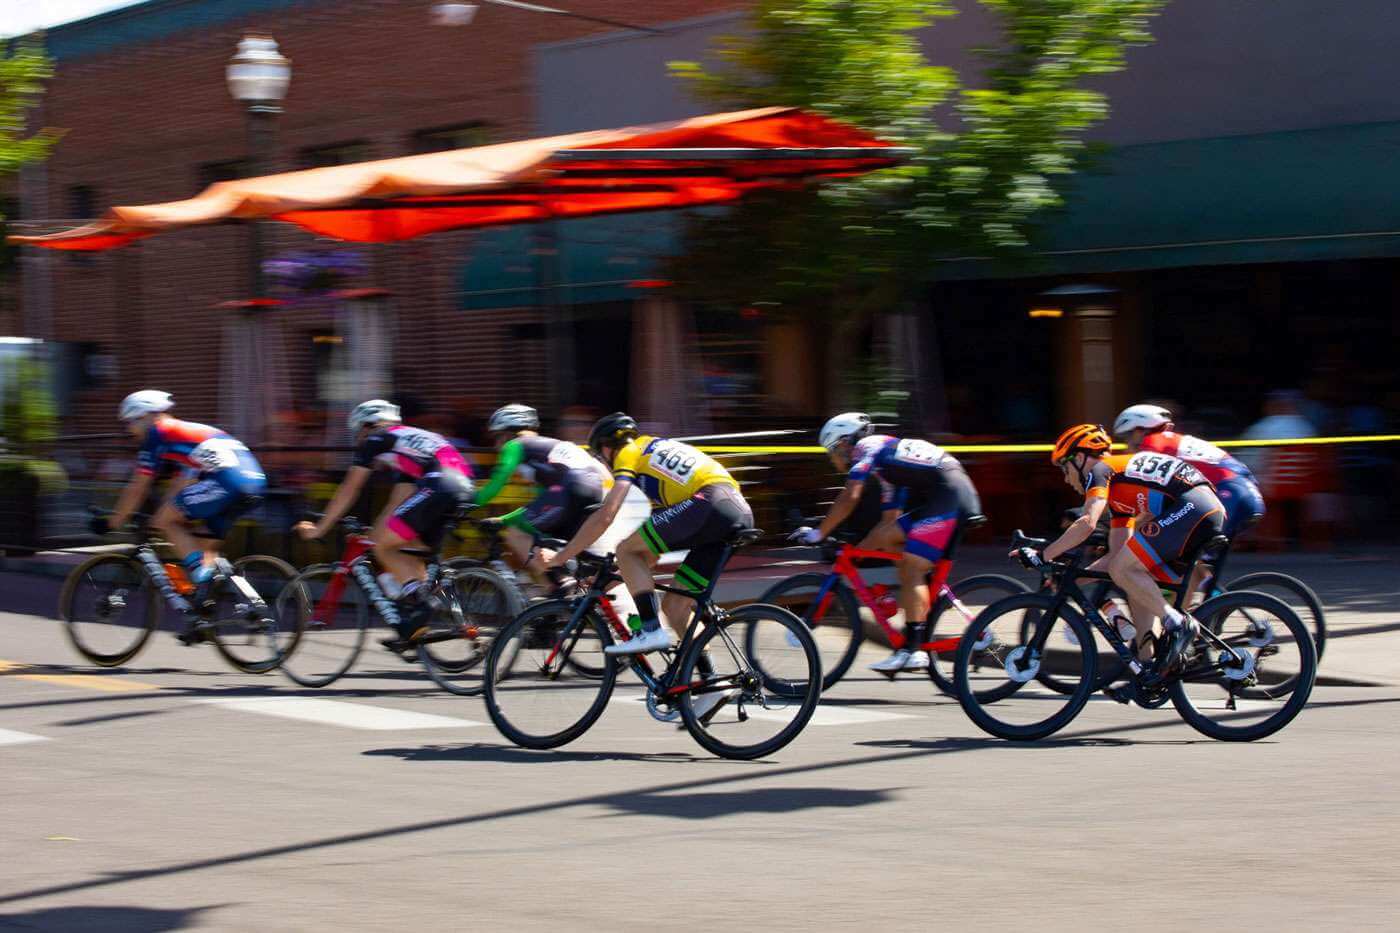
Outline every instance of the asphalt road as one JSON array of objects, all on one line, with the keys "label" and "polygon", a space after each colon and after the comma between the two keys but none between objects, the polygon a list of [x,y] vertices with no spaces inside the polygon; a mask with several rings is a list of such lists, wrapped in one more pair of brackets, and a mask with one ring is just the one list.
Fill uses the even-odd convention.
[{"label": "asphalt road", "polygon": [[1082,929],[1087,922],[1148,928],[1392,929],[1400,902],[1399,717],[1397,687],[1318,687],[1309,708],[1286,730],[1265,742],[1237,746],[1204,739],[1168,708],[1151,712],[1097,701],[1062,735],[1030,747],[992,740],[921,679],[854,676],[830,692],[806,733],[769,761],[738,763],[709,758],[682,731],[650,720],[628,686],[589,735],[556,752],[524,752],[503,743],[478,700],[448,697],[394,658],[370,658],[356,676],[325,691],[303,691],[278,677],[228,673],[210,648],[185,649],[162,634],[129,670],[107,674],[76,667],[56,621],[0,614],[0,775],[4,776],[0,847],[0,930],[343,930],[481,928],[655,929],[658,925],[839,926]]}]

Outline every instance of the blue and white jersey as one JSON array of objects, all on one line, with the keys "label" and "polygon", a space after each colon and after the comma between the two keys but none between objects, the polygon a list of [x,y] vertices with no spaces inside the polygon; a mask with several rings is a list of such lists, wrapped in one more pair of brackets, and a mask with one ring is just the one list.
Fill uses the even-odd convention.
[{"label": "blue and white jersey", "polygon": [[849,480],[862,482],[874,475],[881,481],[882,502],[887,506],[894,502],[897,489],[905,488],[927,490],[947,486],[945,471],[963,471],[958,461],[935,444],[917,439],[902,439],[886,435],[872,435],[861,439],[854,445]]}]

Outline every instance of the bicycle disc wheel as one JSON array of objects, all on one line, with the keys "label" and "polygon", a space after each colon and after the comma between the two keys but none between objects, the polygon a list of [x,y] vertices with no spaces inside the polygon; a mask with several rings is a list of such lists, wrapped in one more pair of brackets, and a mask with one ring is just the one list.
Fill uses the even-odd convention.
[{"label": "bicycle disc wheel", "polygon": [[1229,647],[1229,651],[1205,637],[1196,638],[1196,652],[1177,681],[1170,685],[1170,696],[1177,711],[1188,724],[1209,737],[1227,741],[1252,741],[1273,734],[1292,720],[1308,701],[1316,674],[1316,651],[1310,632],[1290,606],[1269,595],[1251,591],[1237,591],[1218,596],[1197,607],[1193,615]]},{"label": "bicycle disc wheel", "polygon": [[67,636],[77,651],[92,664],[103,667],[117,667],[129,661],[140,651],[159,624],[163,602],[138,559],[125,555],[109,554],[91,558],[70,573],[61,591],[59,605]]},{"label": "bicycle disc wheel", "polygon": [[830,688],[848,672],[857,655],[864,637],[859,603],[847,585],[840,579],[835,580],[823,599],[816,599],[831,575],[817,572],[809,572],[795,575],[774,585],[759,597],[758,602],[777,606],[789,610],[808,626],[819,651],[823,672],[823,690]]},{"label": "bicycle disc wheel", "polygon": [[491,643],[498,633],[524,609],[516,588],[494,571],[481,567],[456,571],[444,595],[448,604],[434,619],[435,626],[447,625],[456,637],[428,642],[418,647],[418,659],[435,683],[451,693],[464,696],[478,696],[483,690],[482,666]]},{"label": "bicycle disc wheel", "polygon": [[352,668],[363,649],[370,620],[370,612],[364,592],[348,573],[337,577],[335,565],[321,564],[306,568],[284,588],[278,599],[277,609],[279,616],[288,612],[300,612],[304,619],[303,631],[295,650],[284,658],[280,670],[298,685],[314,688],[326,687],[342,677]]},{"label": "bicycle disc wheel", "polygon": [[[953,597],[950,601],[947,594],[929,594],[935,598],[927,618],[927,641],[942,642],[957,639],[985,608],[1006,597],[1031,591],[1024,583],[1011,577],[995,574],[984,574],[970,577],[949,586]],[[929,675],[935,686],[949,696],[957,696],[952,674],[958,644],[953,644],[945,649],[929,652]]]},{"label": "bicycle disc wheel", "polygon": [[612,642],[597,611],[591,611],[572,627],[573,601],[549,600],[532,606],[505,626],[493,641],[486,658],[484,695],[487,712],[502,735],[513,743],[527,748],[544,749],[561,746],[579,737],[601,716],[614,689],[617,665],[609,662],[600,677],[584,675],[569,663],[569,655],[585,635],[606,644]]},{"label": "bicycle disc wheel", "polygon": [[[790,743],[810,721],[820,699],[822,679],[821,661],[817,646],[806,624],[781,606],[752,604],[729,612],[706,625],[693,642],[674,682],[680,683],[706,682],[706,687],[681,694],[679,706],[685,727],[701,747],[721,757],[745,760],[770,755]],[[707,711],[703,718],[696,713],[695,704],[719,692],[723,702]],[[701,652],[707,653],[714,673],[700,676],[694,669]],[[747,646],[757,646],[763,661],[761,669]]]},{"label": "bicycle disc wheel", "polygon": [[1300,580],[1287,574],[1272,572],[1261,572],[1243,576],[1226,584],[1226,591],[1250,590],[1274,596],[1292,608],[1312,634],[1319,667],[1324,653],[1326,642],[1326,629],[1324,612],[1319,599],[1315,592]]},{"label": "bicycle disc wheel", "polygon": [[[960,703],[973,722],[991,735],[1010,740],[1036,740],[1052,734],[1072,721],[1086,704],[1095,681],[1096,657],[1091,636],[1079,612],[1065,605],[1053,617],[1045,611],[1054,604],[1054,597],[1041,593],[1029,593],[1006,598],[985,610],[963,634],[955,661],[955,683]],[[1033,651],[1032,642],[1055,634],[1045,626],[1066,624],[1077,638],[1077,651]],[[1045,664],[1055,665],[1058,676],[1075,687],[1071,693],[1063,694],[1047,688],[1036,677]],[[1027,615],[1033,617],[1030,625],[1025,624]],[[1022,637],[1022,630],[1028,631],[1031,637]]]},{"label": "bicycle disc wheel", "polygon": [[277,668],[287,655],[295,651],[305,622],[305,614],[291,606],[286,614],[278,611],[279,598],[289,582],[298,575],[294,567],[280,559],[262,554],[242,558],[233,564],[235,574],[247,582],[262,600],[262,607],[248,605],[246,598],[231,579],[217,583],[213,593],[214,605],[211,617],[216,621],[209,634],[217,650],[235,668],[246,673],[265,673]]}]

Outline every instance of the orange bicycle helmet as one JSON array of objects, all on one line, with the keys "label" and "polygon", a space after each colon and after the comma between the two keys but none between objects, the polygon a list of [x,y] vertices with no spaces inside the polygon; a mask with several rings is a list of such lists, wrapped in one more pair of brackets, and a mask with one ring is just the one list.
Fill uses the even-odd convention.
[{"label": "orange bicycle helmet", "polygon": [[1055,443],[1051,458],[1052,464],[1057,465],[1077,452],[1084,452],[1092,456],[1102,456],[1111,450],[1112,442],[1105,428],[1099,425],[1086,423],[1074,426],[1063,432]]}]

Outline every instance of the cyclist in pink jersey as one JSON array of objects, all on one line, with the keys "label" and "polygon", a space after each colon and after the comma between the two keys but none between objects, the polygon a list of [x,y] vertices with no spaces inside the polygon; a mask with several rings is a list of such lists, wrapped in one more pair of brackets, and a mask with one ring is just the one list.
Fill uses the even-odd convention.
[{"label": "cyclist in pink jersey", "polygon": [[418,542],[436,551],[448,523],[463,505],[469,504],[473,490],[470,465],[456,449],[438,434],[402,424],[399,407],[377,398],[360,404],[349,416],[348,425],[357,442],[350,469],[318,522],[300,522],[295,529],[306,539],[324,537],[355,504],[374,469],[391,471],[398,480],[384,522],[376,527],[374,553],[381,566],[401,584],[398,636],[383,643],[394,651],[404,649],[426,633],[433,608],[426,599],[426,566],[420,558],[403,553],[403,548]]}]

